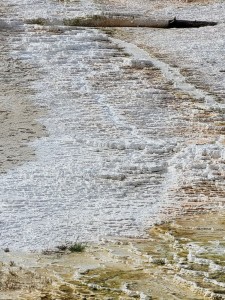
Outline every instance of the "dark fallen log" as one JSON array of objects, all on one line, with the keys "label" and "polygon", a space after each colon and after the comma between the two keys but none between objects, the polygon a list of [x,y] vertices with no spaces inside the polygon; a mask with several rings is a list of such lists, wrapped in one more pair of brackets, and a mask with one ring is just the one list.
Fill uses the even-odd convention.
[{"label": "dark fallen log", "polygon": [[[107,16],[99,15],[95,15],[93,16],[81,17],[69,19],[63,19],[63,25],[67,26],[90,27],[141,27],[164,28],[177,28],[194,27],[209,26],[213,26],[217,24],[216,22],[199,21],[177,20],[175,17],[173,20],[145,18],[128,16],[130,17]],[[47,19],[39,18],[37,19],[28,20],[25,22],[31,24],[48,25],[55,25]]]},{"label": "dark fallen log", "polygon": [[92,16],[92,17],[68,19],[64,20],[64,25],[70,26],[74,26],[95,27],[145,27],[164,28],[168,28],[168,20],[161,20],[146,18],[132,18],[134,17],[126,18],[117,17],[99,16]]},{"label": "dark fallen log", "polygon": [[169,21],[168,27],[171,28],[186,28],[195,27],[195,28],[207,26],[213,26],[217,25],[217,22],[201,21],[196,21],[198,20],[193,21],[185,20],[177,20],[175,17],[174,19]]},{"label": "dark fallen log", "polygon": [[91,16],[93,17],[80,18],[70,19],[64,20],[64,25],[73,26],[96,27],[141,27],[164,28],[188,28],[192,27],[213,26],[218,24],[216,22],[200,21],[178,20],[175,18],[171,20],[164,20],[148,18],[132,17],[128,18],[101,16]]}]

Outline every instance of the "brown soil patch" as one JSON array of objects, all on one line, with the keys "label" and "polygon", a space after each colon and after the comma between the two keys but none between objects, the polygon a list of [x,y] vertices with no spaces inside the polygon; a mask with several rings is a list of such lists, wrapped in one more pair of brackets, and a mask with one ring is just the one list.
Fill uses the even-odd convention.
[{"label": "brown soil patch", "polygon": [[26,161],[33,160],[35,155],[34,149],[27,144],[34,139],[47,135],[45,128],[40,122],[36,121],[47,112],[45,108],[38,107],[33,104],[30,99],[34,94],[30,84],[38,74],[34,67],[13,58],[8,55],[10,48],[9,39],[11,35],[7,32],[1,34],[0,57],[2,62],[0,70],[0,87],[1,91],[0,112],[1,131],[0,136],[0,172],[4,172],[9,169]]}]

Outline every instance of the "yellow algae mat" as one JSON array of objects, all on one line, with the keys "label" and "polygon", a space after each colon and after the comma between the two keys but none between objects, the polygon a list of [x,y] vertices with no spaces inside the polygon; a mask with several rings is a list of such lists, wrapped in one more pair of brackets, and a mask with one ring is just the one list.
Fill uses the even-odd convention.
[{"label": "yellow algae mat", "polygon": [[224,299],[225,295],[225,225],[225,214],[212,213],[189,217],[183,217],[172,222],[154,226],[149,231],[149,237],[145,239],[125,239],[104,241],[96,245],[87,245],[84,252],[77,253],[65,252],[59,250],[40,253],[24,253],[2,252],[2,261],[0,267],[0,299],[40,299],[44,300],[101,299],[206,299]]}]

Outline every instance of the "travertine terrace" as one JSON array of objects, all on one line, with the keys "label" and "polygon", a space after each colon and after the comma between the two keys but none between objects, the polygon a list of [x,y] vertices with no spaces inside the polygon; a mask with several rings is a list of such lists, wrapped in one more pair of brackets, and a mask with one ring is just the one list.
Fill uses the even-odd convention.
[{"label": "travertine terrace", "polygon": [[[21,251],[51,249],[67,241],[97,242],[118,238],[129,241],[129,249],[121,250],[131,252],[131,268],[136,269],[134,261],[146,254],[142,247],[139,258],[134,258],[134,253],[138,248],[135,238],[149,239],[148,228],[163,221],[183,220],[185,228],[189,228],[194,214],[195,229],[202,221],[201,215],[209,214],[215,228],[217,217],[221,220],[219,230],[223,231],[223,216],[218,217],[218,211],[224,213],[225,187],[225,138],[225,104],[224,100],[225,86],[225,5],[224,1],[145,1],[119,0],[115,1],[93,0],[67,1],[45,0],[7,0],[1,3],[0,13],[1,99],[0,117],[1,121],[0,142],[0,248],[4,249],[8,247],[20,257]],[[127,16],[150,16],[156,18],[169,18],[196,19],[215,21],[219,24],[212,27],[175,29],[133,28],[87,28],[64,26],[62,21],[70,18],[104,13],[108,15]],[[223,297],[224,281],[222,277],[224,248],[223,237],[218,235],[213,245],[220,244],[221,257],[212,262],[219,265],[219,275],[209,268],[192,266],[202,290],[187,283],[191,275],[179,266],[175,251],[171,276],[192,287],[193,295],[191,299],[204,299],[200,297]],[[129,296],[144,299],[155,299],[157,287],[149,287],[149,292],[138,283],[137,294],[133,295],[126,283],[121,290],[115,282],[114,299],[125,299]],[[188,246],[183,245],[169,226],[161,229],[166,238],[170,230],[187,261],[192,264]],[[39,289],[49,284],[40,272],[32,277],[40,283]],[[1,272],[5,275],[4,267],[14,259],[12,254],[1,253],[6,256]],[[211,238],[209,232],[202,230],[204,243]],[[161,299],[178,299],[171,293],[170,298],[165,298],[168,291],[162,291]],[[162,257],[162,265],[172,263],[168,257]],[[188,292],[182,296],[177,289],[179,299],[187,299]],[[40,24],[28,24],[27,20],[38,20]],[[133,252],[129,239],[136,243]],[[1,282],[0,289],[7,289],[7,285]],[[161,248],[165,243],[156,238]],[[149,268],[145,261],[141,261],[142,266]],[[108,299],[104,293],[98,299]],[[47,25],[41,24],[41,20],[48,20]],[[89,286],[89,276],[84,285]],[[167,247],[174,247],[167,241]],[[33,284],[26,283],[31,289]],[[37,294],[33,299],[39,299]]]}]

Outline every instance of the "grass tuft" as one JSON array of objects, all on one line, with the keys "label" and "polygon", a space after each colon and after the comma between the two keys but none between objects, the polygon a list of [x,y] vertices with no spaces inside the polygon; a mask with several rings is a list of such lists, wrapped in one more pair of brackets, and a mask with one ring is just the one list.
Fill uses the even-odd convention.
[{"label": "grass tuft", "polygon": [[85,244],[78,242],[76,242],[74,243],[68,247],[69,251],[72,252],[83,252],[85,250],[86,246],[87,245],[83,245]]}]

